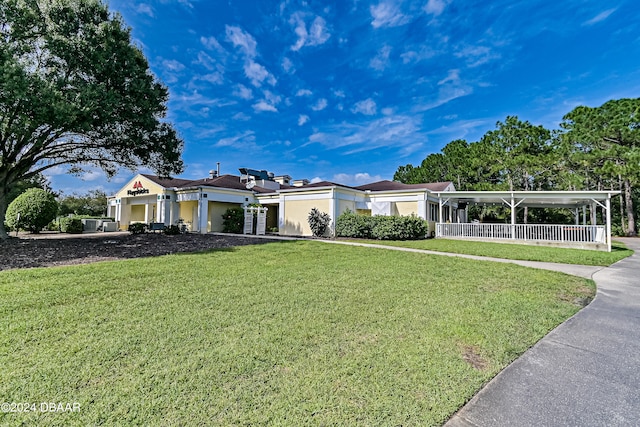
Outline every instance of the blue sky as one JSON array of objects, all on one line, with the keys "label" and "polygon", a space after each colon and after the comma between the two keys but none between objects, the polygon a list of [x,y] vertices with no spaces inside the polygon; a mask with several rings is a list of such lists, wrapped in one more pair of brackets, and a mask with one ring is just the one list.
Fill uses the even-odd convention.
[{"label": "blue sky", "polygon": [[[133,40],[143,50],[155,75],[171,90],[168,117],[184,140],[185,178],[202,178],[220,162],[222,173],[238,174],[238,167],[265,169],[297,179],[326,180],[352,185],[392,178],[399,165],[416,164],[454,139],[476,140],[509,114],[554,129],[564,115],[578,105],[598,106],[610,99],[640,96],[640,7],[633,1],[600,1],[578,0],[549,1],[373,0],[307,1],[109,0],[110,9],[120,13],[131,28]],[[126,169],[108,183],[100,170],[89,171],[77,179],[64,174],[62,167],[48,172],[54,190],[61,190],[66,194],[100,188],[112,193],[134,174]]]}]

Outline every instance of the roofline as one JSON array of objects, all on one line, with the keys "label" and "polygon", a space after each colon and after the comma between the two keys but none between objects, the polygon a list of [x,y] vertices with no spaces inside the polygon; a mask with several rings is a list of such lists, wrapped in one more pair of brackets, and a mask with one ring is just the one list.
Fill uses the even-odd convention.
[{"label": "roofline", "polygon": [[621,190],[591,190],[577,191],[561,190],[539,191],[511,191],[508,190],[504,191],[445,191],[433,192],[439,196],[444,195],[457,196],[464,197],[465,195],[470,196],[478,196],[482,195],[489,196],[513,195],[532,196],[543,196],[562,195],[566,196],[571,195],[614,195],[621,194]]}]

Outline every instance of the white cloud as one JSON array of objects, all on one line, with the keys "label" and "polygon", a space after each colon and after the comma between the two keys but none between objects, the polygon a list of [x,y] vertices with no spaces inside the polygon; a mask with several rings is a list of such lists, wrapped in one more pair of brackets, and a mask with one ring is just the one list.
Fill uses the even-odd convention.
[{"label": "white cloud", "polygon": [[140,3],[136,9],[136,12],[141,14],[145,14],[153,18],[154,16],[153,8],[148,4],[144,3]]},{"label": "white cloud", "polygon": [[218,72],[214,73],[211,73],[202,75],[198,77],[199,80],[206,81],[210,83],[218,85],[223,84],[224,80],[224,78],[222,74]]},{"label": "white cloud", "polygon": [[315,104],[311,106],[311,109],[315,111],[319,111],[323,110],[327,107],[328,103],[326,99],[324,98],[320,98]]},{"label": "white cloud", "polygon": [[277,80],[265,67],[257,63],[252,60],[247,60],[244,66],[244,70],[246,77],[250,79],[252,84],[257,87],[260,87],[263,82],[265,81],[272,86],[276,85]]},{"label": "white cloud", "polygon": [[431,48],[427,46],[421,46],[416,50],[409,50],[399,56],[402,58],[404,64],[411,63],[416,63],[433,57],[438,53]]},{"label": "white cloud", "polygon": [[163,59],[161,63],[164,68],[169,71],[174,72],[178,72],[182,71],[185,67],[183,64],[176,60],[173,60]]},{"label": "white cloud", "polygon": [[388,107],[381,109],[382,114],[388,116],[393,114],[394,112],[393,108]]},{"label": "white cloud", "polygon": [[81,180],[86,181],[95,181],[99,179],[106,179],[104,172],[100,170],[90,170],[81,175]]},{"label": "white cloud", "polygon": [[374,28],[387,27],[394,27],[403,25],[409,22],[409,17],[403,14],[400,10],[398,6],[391,1],[384,1],[376,5],[370,6],[370,12],[373,19],[371,24]]},{"label": "white cloud", "polygon": [[214,70],[216,67],[216,63],[214,59],[206,53],[202,51],[198,52],[196,61],[193,62],[200,65],[201,65],[207,69],[210,70]]},{"label": "white cloud", "polygon": [[289,58],[285,57],[282,61],[282,66],[283,70],[287,73],[292,74],[295,72],[295,68],[293,63]]},{"label": "white cloud", "polygon": [[309,42],[306,44],[312,46],[320,45],[324,44],[331,36],[328,31],[325,20],[321,17],[317,16],[314,20],[309,30]]},{"label": "white cloud", "polygon": [[604,11],[600,13],[593,18],[583,23],[584,26],[589,26],[603,21],[607,19],[612,13],[616,11],[616,8],[612,8]]},{"label": "white cloud", "polygon": [[383,71],[388,64],[390,55],[392,49],[390,45],[385,45],[379,50],[377,56],[370,60],[370,67],[378,71]]},{"label": "white cloud", "polygon": [[311,185],[312,184],[313,184],[324,181],[325,180],[320,177],[315,177],[310,180]]},{"label": "white cloud", "polygon": [[269,91],[264,91],[264,98],[252,106],[256,112],[265,112],[263,111],[272,112],[278,112],[276,105],[281,101],[281,97],[272,93]]},{"label": "white cloud", "polygon": [[309,120],[309,116],[301,114],[298,119],[298,125],[301,126],[308,122]]},{"label": "white cloud", "polygon": [[247,144],[252,145],[255,143],[255,133],[252,131],[245,131],[247,132],[231,137],[223,138],[219,140],[215,145],[217,147],[234,147],[241,148]]},{"label": "white cloud", "polygon": [[232,94],[232,95],[242,99],[249,100],[253,98],[253,94],[251,89],[241,84],[237,84]]},{"label": "white cloud", "polygon": [[270,104],[264,100],[262,100],[253,105],[254,110],[257,112],[276,112],[278,111],[276,107],[274,105]]},{"label": "white cloud", "polygon": [[238,112],[231,118],[234,120],[243,121],[247,121],[251,119],[251,117],[246,114],[242,112]]},{"label": "white cloud", "polygon": [[340,90],[335,90],[334,93],[335,96],[339,98],[344,98],[346,96],[344,91]]},{"label": "white cloud", "polygon": [[352,174],[341,173],[333,175],[332,182],[333,182],[350,186],[358,186],[375,182],[380,181],[383,179],[380,175],[375,175],[373,176],[368,173],[360,173]]},{"label": "white cloud", "polygon": [[310,26],[308,32],[305,22],[303,12],[296,12],[291,17],[289,21],[290,24],[295,27],[294,31],[298,37],[295,44],[290,49],[296,52],[305,46],[315,46],[324,44],[331,36],[327,28],[326,22],[322,17],[316,16]]},{"label": "white cloud", "polygon": [[357,102],[351,110],[352,112],[356,113],[360,113],[366,115],[376,115],[376,105],[375,101],[370,98]]},{"label": "white cloud", "polygon": [[312,95],[312,91],[308,89],[300,89],[296,92],[296,96],[298,97],[305,96],[310,96]]},{"label": "white cloud", "polygon": [[443,12],[446,7],[452,0],[428,0],[428,1],[424,8],[425,12],[435,16],[439,16]]},{"label": "white cloud", "polygon": [[245,32],[239,27],[226,25],[226,36],[227,40],[231,42],[234,46],[240,49],[247,57],[251,58],[255,58],[257,54],[257,42],[249,33]]},{"label": "white cloud", "polygon": [[309,143],[319,143],[330,149],[347,149],[346,154],[350,154],[382,148],[391,147],[397,150],[414,145],[422,139],[426,139],[421,132],[421,114],[412,116],[406,115],[399,115],[387,116],[367,122],[359,123],[344,122],[340,124],[332,125],[317,131],[309,137]]},{"label": "white cloud", "polygon": [[451,69],[453,70],[449,70],[448,75],[444,78],[438,82],[438,85],[442,85],[450,82],[452,83],[456,83],[456,84],[460,82],[460,75],[459,77],[460,71],[457,69]]},{"label": "white cloud", "polygon": [[491,48],[484,46],[466,46],[453,53],[456,57],[465,59],[468,67],[473,68],[486,63],[492,60],[501,58],[501,54],[494,52]]},{"label": "white cloud", "polygon": [[225,52],[225,50],[221,45],[216,38],[212,36],[208,37],[201,37],[200,39],[201,43],[208,49],[211,50],[215,50],[221,52]]}]

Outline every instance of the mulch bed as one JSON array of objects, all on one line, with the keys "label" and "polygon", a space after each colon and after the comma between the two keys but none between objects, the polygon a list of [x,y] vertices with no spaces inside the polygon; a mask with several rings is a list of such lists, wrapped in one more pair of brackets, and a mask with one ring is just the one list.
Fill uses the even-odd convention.
[{"label": "mulch bed", "polygon": [[0,270],[35,267],[42,267],[83,264],[100,261],[129,259],[136,258],[157,256],[175,253],[195,252],[216,249],[228,248],[238,246],[269,243],[277,240],[237,236],[231,236],[188,234],[171,236],[151,233],[136,235],[112,235],[105,234],[70,238],[66,237],[31,238],[27,236],[20,238],[13,237],[5,241],[0,241]]}]

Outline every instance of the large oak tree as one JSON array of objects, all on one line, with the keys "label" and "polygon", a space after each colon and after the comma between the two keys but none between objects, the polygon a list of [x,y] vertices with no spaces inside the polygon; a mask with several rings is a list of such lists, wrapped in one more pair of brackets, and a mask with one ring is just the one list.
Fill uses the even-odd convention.
[{"label": "large oak tree", "polygon": [[20,181],[27,179],[55,166],[64,165],[77,174],[85,166],[98,166],[110,177],[122,166],[134,169],[142,165],[150,167],[160,175],[168,176],[182,171],[182,142],[171,125],[164,121],[168,91],[152,74],[143,53],[131,42],[130,33],[120,17],[109,12],[108,7],[98,0],[1,0],[0,5],[0,238],[8,237],[4,226],[8,192]]}]

